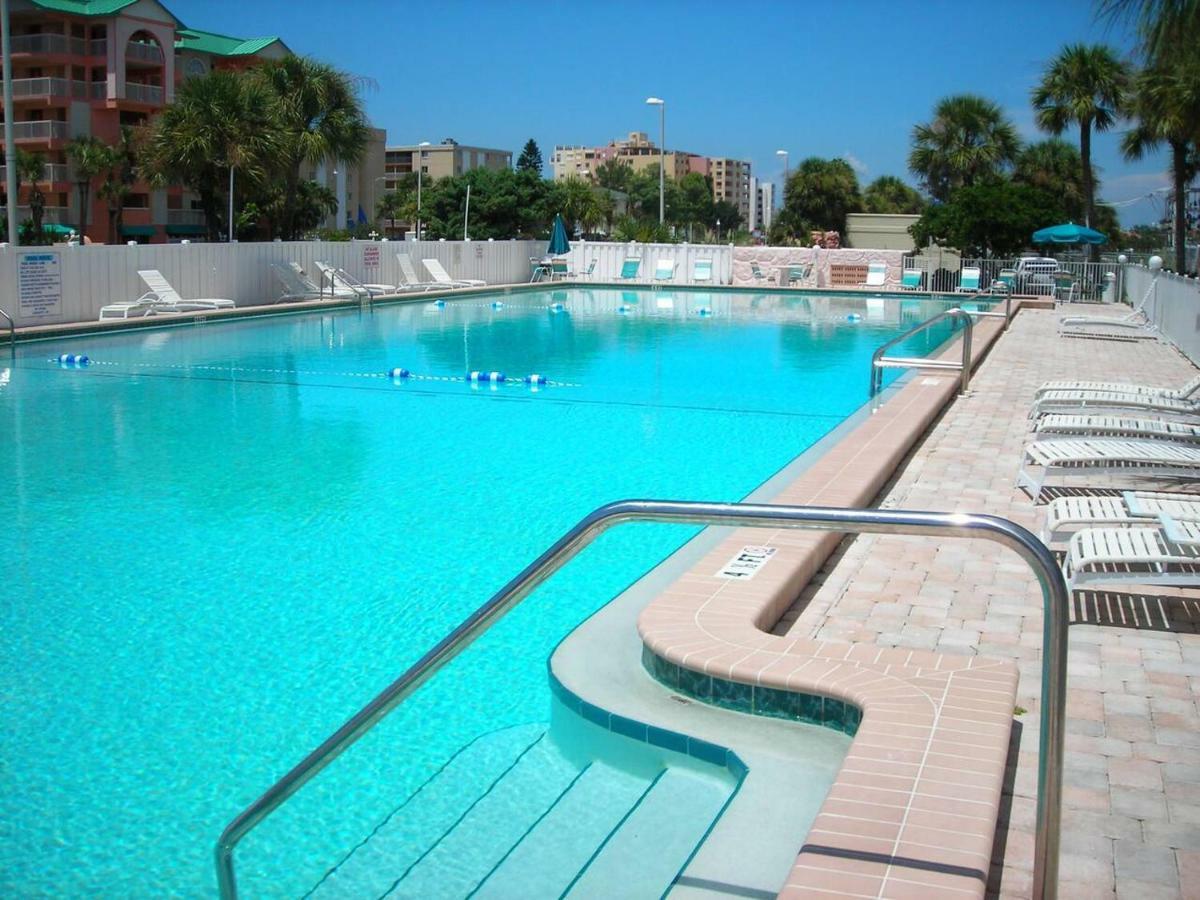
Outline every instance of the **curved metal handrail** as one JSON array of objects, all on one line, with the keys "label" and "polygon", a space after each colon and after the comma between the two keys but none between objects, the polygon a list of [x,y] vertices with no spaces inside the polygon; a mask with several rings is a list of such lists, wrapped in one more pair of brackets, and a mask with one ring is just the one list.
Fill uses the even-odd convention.
[{"label": "curved metal handrail", "polygon": [[1034,868],[1034,897],[1054,898],[1057,884],[1065,716],[1066,666],[1069,593],[1053,554],[1033,534],[1009,520],[987,515],[875,509],[848,509],[757,504],[627,500],[603,505],[581,520],[250,805],[227,825],[214,848],[220,896],[226,900],[238,897],[232,853],[243,837],[488,629],[609,527],[632,521],[684,524],[809,529],[833,532],[978,537],[1000,543],[1019,554],[1037,575],[1044,603],[1042,681],[1036,837]]},{"label": "curved metal handrail", "polygon": [[10,344],[11,348],[15,349],[15,323],[13,319],[4,309],[0,308],[0,316],[3,316],[7,321],[10,334]]},{"label": "curved metal handrail", "polygon": [[[970,378],[972,341],[974,324],[969,313],[957,306],[937,314],[883,344],[874,351],[871,361],[870,390],[869,396],[873,397],[882,389],[883,367],[894,367],[938,369],[949,369],[960,371],[960,393],[965,394],[969,388]],[[912,357],[884,358],[884,352],[914,335],[929,328],[945,318],[960,318],[964,327],[961,364],[943,360]]]}]

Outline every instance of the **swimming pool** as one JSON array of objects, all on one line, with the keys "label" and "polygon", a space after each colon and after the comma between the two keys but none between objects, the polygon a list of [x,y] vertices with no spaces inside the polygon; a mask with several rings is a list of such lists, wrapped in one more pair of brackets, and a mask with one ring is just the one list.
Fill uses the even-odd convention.
[{"label": "swimming pool", "polygon": [[[571,290],[531,292],[144,330],[25,344],[0,369],[0,462],[12,478],[0,501],[9,592],[3,619],[4,760],[0,800],[6,831],[0,887],[6,894],[211,895],[211,846],[228,820],[580,516],[603,502],[629,495],[730,501],[741,498],[866,402],[868,357],[879,343],[947,305],[937,300],[802,297],[736,292]],[[606,535],[266,823],[239,849],[239,874],[248,892],[298,895],[454,754],[481,735],[547,721],[550,698],[544,660],[565,633],[691,535],[687,529],[642,526]],[[904,353],[926,353],[949,335],[947,328],[917,337]],[[504,383],[467,384],[462,376],[471,370],[505,372]],[[87,368],[60,367],[60,353],[88,354]],[[532,387],[520,380],[536,372],[551,383]],[[410,378],[383,375],[402,366]]]}]

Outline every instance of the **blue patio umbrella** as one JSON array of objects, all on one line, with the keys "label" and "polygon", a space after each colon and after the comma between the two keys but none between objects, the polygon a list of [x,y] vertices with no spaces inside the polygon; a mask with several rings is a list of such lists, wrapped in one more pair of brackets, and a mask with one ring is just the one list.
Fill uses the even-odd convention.
[{"label": "blue patio umbrella", "polygon": [[1071,223],[1066,223],[1041,229],[1033,234],[1032,239],[1035,244],[1092,244],[1097,245],[1104,244],[1107,240],[1107,236],[1088,227]]},{"label": "blue patio umbrella", "polygon": [[570,248],[564,223],[560,214],[556,214],[552,229],[551,237],[547,252],[551,256],[560,256],[569,252]]}]

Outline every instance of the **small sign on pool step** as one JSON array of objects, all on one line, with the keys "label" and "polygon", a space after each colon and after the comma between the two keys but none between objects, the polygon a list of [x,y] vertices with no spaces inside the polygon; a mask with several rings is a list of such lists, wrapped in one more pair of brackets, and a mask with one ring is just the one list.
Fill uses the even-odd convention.
[{"label": "small sign on pool step", "polygon": [[733,557],[716,573],[716,577],[738,580],[751,580],[776,552],[776,548],[756,545],[748,545],[743,547],[741,551]]}]

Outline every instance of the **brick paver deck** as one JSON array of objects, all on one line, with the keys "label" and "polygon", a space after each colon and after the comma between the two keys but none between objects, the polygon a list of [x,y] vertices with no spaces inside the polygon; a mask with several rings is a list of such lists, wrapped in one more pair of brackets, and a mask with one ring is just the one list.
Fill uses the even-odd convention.
[{"label": "brick paver deck", "polygon": [[[1076,593],[1072,615],[1060,897],[1200,898],[1200,592],[1150,590],[1149,594]],[[1024,564],[1008,552],[977,541],[938,542],[890,536],[861,536],[831,562],[817,583],[774,631],[787,636],[1013,659],[1020,669],[1019,704],[1027,709],[1013,733],[1009,780],[994,852],[989,895],[1028,897],[1031,885],[1042,617],[1040,592]],[[1045,510],[1013,486],[1028,428],[1027,412],[1038,384],[1050,379],[1069,378],[1144,382],[1176,387],[1196,373],[1186,359],[1162,344],[1069,339],[1057,336],[1057,313],[1025,310],[974,377],[971,395],[957,400],[908,461],[882,500],[881,506],[990,513],[1007,517],[1037,532]]]}]

